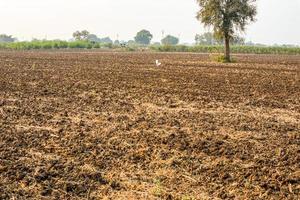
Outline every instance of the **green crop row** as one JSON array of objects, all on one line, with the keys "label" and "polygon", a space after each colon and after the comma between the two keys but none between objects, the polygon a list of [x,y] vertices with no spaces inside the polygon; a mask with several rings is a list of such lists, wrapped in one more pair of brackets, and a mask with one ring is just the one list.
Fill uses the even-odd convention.
[{"label": "green crop row", "polygon": [[0,43],[0,49],[24,50],[41,49],[65,49],[69,48],[80,49],[104,48],[113,48],[114,46],[113,44],[107,43],[94,43],[86,41],[71,41],[73,42],[62,41],[56,40],[58,41],[42,41],[22,42],[4,43]]},{"label": "green crop row", "polygon": [[[0,43],[0,49],[24,50],[39,49],[86,49],[109,48],[120,48],[120,45],[116,45],[109,43],[95,43],[87,41],[73,41],[69,42],[65,41],[57,40],[50,41],[47,40],[43,41],[20,42],[6,43]],[[260,54],[300,54],[300,47],[294,47],[272,46],[269,47],[265,46],[237,46],[233,45],[231,48],[231,52],[234,53]],[[149,47],[152,50],[162,52],[186,52],[209,53],[220,53],[224,52],[224,46],[211,46],[199,45],[193,46],[179,45],[173,46],[165,45],[153,45]],[[136,51],[143,47],[136,45],[128,45],[122,50],[129,51]]]},{"label": "green crop row", "polygon": [[[269,46],[271,47],[263,46],[231,46],[231,52],[233,53],[237,53],[258,54],[300,54],[300,47],[280,47],[282,46],[275,47]],[[189,52],[208,53],[220,53],[224,52],[224,47],[222,46],[208,46],[202,45],[192,46],[179,45],[175,46],[151,46],[151,49],[155,51],[166,52]]]}]

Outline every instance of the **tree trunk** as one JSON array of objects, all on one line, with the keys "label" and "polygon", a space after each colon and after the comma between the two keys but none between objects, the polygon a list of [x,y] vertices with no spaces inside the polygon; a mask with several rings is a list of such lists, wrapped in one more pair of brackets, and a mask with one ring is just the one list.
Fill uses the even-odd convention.
[{"label": "tree trunk", "polygon": [[230,38],[227,33],[225,36],[225,61],[227,62],[231,62],[230,53]]}]

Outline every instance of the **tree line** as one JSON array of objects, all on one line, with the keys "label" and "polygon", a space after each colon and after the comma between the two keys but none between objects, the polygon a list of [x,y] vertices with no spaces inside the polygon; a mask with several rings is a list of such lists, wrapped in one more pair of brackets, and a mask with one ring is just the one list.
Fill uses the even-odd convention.
[{"label": "tree line", "polygon": [[[123,45],[121,44],[131,45],[135,44],[140,45],[150,45],[153,38],[153,36],[150,31],[146,30],[142,30],[137,33],[133,40],[125,41],[121,40],[121,41],[117,40],[113,41],[110,37],[104,37],[102,38],[86,30],[80,31],[75,31],[72,35],[71,41],[87,41],[93,43],[101,43],[108,44]],[[216,38],[212,32],[207,32],[202,34],[196,34],[195,39],[195,45],[223,45],[223,40]],[[179,38],[171,35],[167,35],[159,42],[155,42],[152,44],[159,45],[179,45]],[[9,43],[18,41],[19,40],[11,35],[0,34],[0,43]],[[236,35],[232,40],[231,44],[238,45],[245,45],[245,39]],[[31,39],[34,41],[47,41],[45,40]]]},{"label": "tree line", "polygon": [[[73,38],[78,41],[80,41],[84,40],[96,43],[98,42],[103,43],[111,43],[119,45],[126,44],[133,44],[146,45],[150,45],[153,38],[153,36],[150,31],[144,29],[140,31],[139,31],[134,38],[134,40],[124,41],[120,41],[118,40],[112,41],[109,37],[101,38],[94,34],[90,34],[87,30],[73,32]],[[159,44],[168,45],[177,45],[179,42],[179,38],[176,37],[171,35],[167,35],[167,36],[163,38]]]},{"label": "tree line", "polygon": [[[150,45],[153,38],[153,36],[150,32],[150,31],[143,29],[137,33],[133,40],[125,41],[119,41],[118,39],[114,41],[109,37],[102,37],[104,38],[99,37],[95,34],[88,32],[90,31],[84,30],[80,31],[76,31],[72,34],[73,38],[69,41],[87,41],[93,43],[102,43],[120,45],[125,44]],[[175,45],[179,44],[179,38],[176,37],[171,35],[168,35],[162,39],[160,43],[155,42],[157,43],[154,44],[171,45]],[[14,37],[11,35],[4,34],[0,34],[0,43],[7,43],[18,42],[18,39]],[[32,39],[32,41],[46,41],[48,40],[44,40]]]}]

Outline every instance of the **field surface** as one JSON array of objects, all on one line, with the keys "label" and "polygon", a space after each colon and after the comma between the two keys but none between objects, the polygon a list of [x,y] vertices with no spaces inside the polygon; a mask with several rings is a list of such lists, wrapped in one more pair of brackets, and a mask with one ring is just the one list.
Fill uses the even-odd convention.
[{"label": "field surface", "polygon": [[[168,200],[217,199],[300,199],[300,56],[236,55],[238,63],[222,64],[209,61],[208,55],[202,54],[83,52],[51,52],[29,51],[25,52],[4,51],[0,53],[0,199],[164,199]],[[162,66],[155,67],[155,59],[162,61]]]}]

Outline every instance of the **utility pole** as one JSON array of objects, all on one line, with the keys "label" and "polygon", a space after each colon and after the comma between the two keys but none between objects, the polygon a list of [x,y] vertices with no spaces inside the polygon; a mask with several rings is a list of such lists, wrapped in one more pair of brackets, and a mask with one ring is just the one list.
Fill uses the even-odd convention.
[{"label": "utility pole", "polygon": [[166,31],[162,30],[162,39],[164,39],[165,32]]}]

